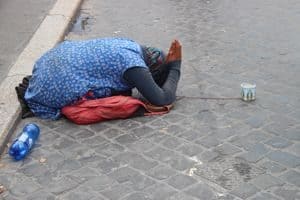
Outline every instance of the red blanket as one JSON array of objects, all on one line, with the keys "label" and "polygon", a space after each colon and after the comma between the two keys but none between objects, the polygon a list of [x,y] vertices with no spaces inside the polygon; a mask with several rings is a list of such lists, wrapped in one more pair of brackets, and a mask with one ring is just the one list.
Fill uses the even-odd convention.
[{"label": "red blanket", "polygon": [[151,115],[164,114],[170,111],[172,105],[157,107],[143,102],[130,96],[113,96],[111,97],[103,98],[92,100],[83,99],[74,104],[69,106],[65,106],[62,110],[62,114],[67,118],[73,122],[77,124],[88,124],[114,119],[119,119],[131,117],[140,107],[144,107],[145,111],[142,115]]}]

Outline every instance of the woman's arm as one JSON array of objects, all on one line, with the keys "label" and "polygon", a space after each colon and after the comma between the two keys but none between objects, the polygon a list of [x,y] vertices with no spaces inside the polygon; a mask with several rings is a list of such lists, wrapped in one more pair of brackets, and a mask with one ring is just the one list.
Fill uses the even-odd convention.
[{"label": "woman's arm", "polygon": [[166,105],[170,104],[174,102],[176,98],[176,91],[178,82],[180,77],[180,73],[181,61],[173,61],[168,64],[169,73],[165,82],[162,87],[159,87],[154,80],[149,70],[145,68],[139,67],[134,67],[126,70],[124,74],[124,78],[132,87],[136,87],[137,89],[151,104],[159,106]]}]

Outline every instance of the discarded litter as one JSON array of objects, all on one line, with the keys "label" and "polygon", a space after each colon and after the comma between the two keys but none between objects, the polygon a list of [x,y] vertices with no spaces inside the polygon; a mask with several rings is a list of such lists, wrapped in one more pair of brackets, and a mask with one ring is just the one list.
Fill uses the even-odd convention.
[{"label": "discarded litter", "polygon": [[6,190],[4,186],[2,185],[0,185],[0,194],[1,194]]},{"label": "discarded litter", "polygon": [[242,83],[241,86],[241,96],[242,100],[247,101],[252,101],[256,99],[256,84],[244,83]]},{"label": "discarded litter", "polygon": [[41,157],[39,160],[40,163],[44,163],[48,160],[45,158]]},{"label": "discarded litter", "polygon": [[38,138],[40,131],[39,127],[35,124],[31,123],[25,126],[20,134],[17,138],[12,144],[9,150],[9,155],[13,157],[16,161],[21,160],[26,157],[29,152],[32,148]]},{"label": "discarded litter", "polygon": [[122,32],[119,30],[116,31],[114,31],[114,34],[118,34]]}]

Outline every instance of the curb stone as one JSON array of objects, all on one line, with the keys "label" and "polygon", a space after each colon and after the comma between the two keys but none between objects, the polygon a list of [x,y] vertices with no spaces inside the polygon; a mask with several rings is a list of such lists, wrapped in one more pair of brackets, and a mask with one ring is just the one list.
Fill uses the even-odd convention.
[{"label": "curb stone", "polygon": [[78,10],[83,0],[57,0],[52,9],[48,13],[32,37],[27,45],[21,53],[0,86],[1,95],[0,96],[0,155],[2,154],[11,135],[16,125],[20,119],[20,106],[14,89],[17,83],[21,82],[23,77],[31,73],[35,61],[45,52],[64,39],[65,34],[68,30],[70,25]]}]

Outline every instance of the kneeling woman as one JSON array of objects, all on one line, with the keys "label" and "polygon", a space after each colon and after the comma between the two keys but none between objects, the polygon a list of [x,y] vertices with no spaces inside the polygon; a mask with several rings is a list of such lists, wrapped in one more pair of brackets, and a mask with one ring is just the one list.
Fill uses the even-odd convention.
[{"label": "kneeling woman", "polygon": [[16,89],[19,100],[22,106],[22,118],[33,116],[48,119],[58,119],[61,115],[61,109],[65,106],[72,104],[84,97],[94,99],[123,94],[131,94],[131,89],[136,88],[145,98],[150,103],[157,106],[168,105],[174,103],[177,85],[180,76],[181,60],[181,44],[176,40],[173,41],[168,54],[166,55],[159,49],[140,45],[134,41],[122,38],[105,38],[80,41],[64,41],[44,54],[41,58],[37,60],[34,66],[32,76],[27,77],[23,81]]}]

